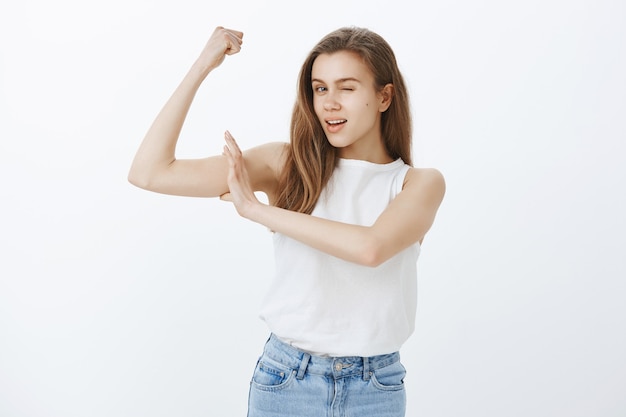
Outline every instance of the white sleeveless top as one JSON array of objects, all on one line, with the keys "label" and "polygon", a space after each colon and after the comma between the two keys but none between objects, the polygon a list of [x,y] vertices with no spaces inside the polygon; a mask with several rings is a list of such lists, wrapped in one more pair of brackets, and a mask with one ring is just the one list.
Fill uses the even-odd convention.
[{"label": "white sleeveless top", "polygon": [[[287,343],[313,354],[325,356],[371,356],[398,351],[414,330],[417,298],[416,265],[420,247],[418,242],[377,267],[368,267],[345,261],[317,250],[279,233],[274,233],[276,274],[267,294],[262,302],[260,316],[267,324],[271,332]],[[410,167],[400,159],[387,164],[376,164],[366,161],[341,159],[311,215],[346,223],[371,226],[389,203],[402,189],[404,178]]]}]

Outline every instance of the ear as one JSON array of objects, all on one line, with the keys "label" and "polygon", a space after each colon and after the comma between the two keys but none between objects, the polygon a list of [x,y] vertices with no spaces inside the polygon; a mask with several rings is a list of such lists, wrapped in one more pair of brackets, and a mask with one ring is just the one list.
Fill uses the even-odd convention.
[{"label": "ear", "polygon": [[380,94],[381,100],[379,104],[379,110],[381,113],[386,111],[389,107],[392,101],[394,93],[394,87],[392,83],[388,83],[381,89]]}]

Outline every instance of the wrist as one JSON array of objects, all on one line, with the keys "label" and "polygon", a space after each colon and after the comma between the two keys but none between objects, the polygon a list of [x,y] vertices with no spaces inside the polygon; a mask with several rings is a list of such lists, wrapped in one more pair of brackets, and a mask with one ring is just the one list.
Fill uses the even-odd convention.
[{"label": "wrist", "polygon": [[188,73],[188,76],[193,78],[197,80],[198,82],[202,82],[215,67],[213,67],[199,61],[196,61],[191,67]]},{"label": "wrist", "polygon": [[253,201],[250,201],[246,206],[240,213],[241,216],[249,220],[266,226],[265,222],[266,214],[265,216],[266,211],[269,206],[257,200]]}]

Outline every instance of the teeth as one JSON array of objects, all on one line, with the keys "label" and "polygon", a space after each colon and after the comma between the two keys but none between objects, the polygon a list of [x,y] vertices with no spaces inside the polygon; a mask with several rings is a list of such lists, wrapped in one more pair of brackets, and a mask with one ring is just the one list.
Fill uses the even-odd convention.
[{"label": "teeth", "polygon": [[331,120],[327,121],[327,123],[333,125],[340,124],[346,122],[346,120],[344,119],[340,120]]}]

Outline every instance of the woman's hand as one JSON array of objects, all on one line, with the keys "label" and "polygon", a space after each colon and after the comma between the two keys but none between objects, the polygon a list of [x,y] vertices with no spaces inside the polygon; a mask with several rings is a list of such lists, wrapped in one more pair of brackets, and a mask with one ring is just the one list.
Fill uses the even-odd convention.
[{"label": "woman's hand", "polygon": [[230,201],[234,204],[237,211],[242,217],[249,218],[254,207],[261,204],[255,195],[252,189],[242,153],[233,136],[228,131],[224,133],[226,143],[223,154],[227,157],[229,168],[227,179],[229,192],[224,194],[220,198],[224,201]]},{"label": "woman's hand", "polygon": [[220,65],[224,60],[226,55],[232,55],[238,53],[241,49],[243,33],[239,31],[224,28],[220,26],[215,29],[195,63],[197,66],[207,73]]}]

